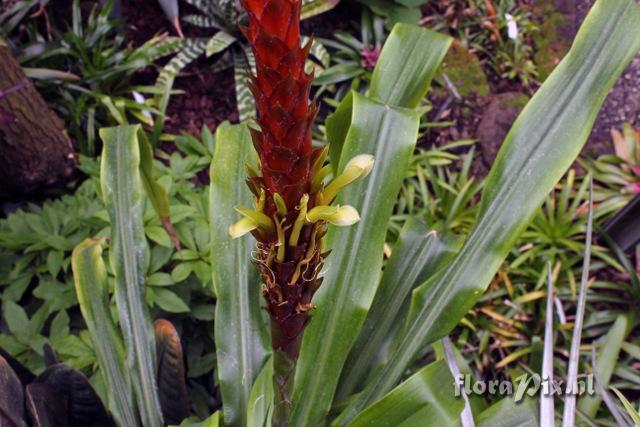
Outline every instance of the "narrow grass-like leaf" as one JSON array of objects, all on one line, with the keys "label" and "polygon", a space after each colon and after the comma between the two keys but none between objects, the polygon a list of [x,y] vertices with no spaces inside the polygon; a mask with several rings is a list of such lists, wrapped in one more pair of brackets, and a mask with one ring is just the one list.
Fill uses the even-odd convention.
[{"label": "narrow grass-like leaf", "polygon": [[433,363],[425,367],[405,381],[377,402],[364,410],[350,423],[348,427],[363,427],[367,426],[386,427],[428,425],[439,425],[446,426],[455,425],[464,407],[464,400],[455,397],[454,380],[447,367],[446,362],[441,360]]},{"label": "narrow grass-like leaf", "polygon": [[[553,350],[554,346],[553,337],[553,287],[551,266],[551,262],[547,261],[547,289],[546,312],[543,355],[543,359],[541,377],[547,384],[553,384]],[[555,425],[555,419],[554,398],[553,393],[546,393],[542,392],[540,399],[540,421],[542,426],[551,426]]]},{"label": "narrow grass-like leaf", "polygon": [[373,169],[367,178],[344,189],[338,199],[338,204],[351,204],[361,213],[361,221],[352,227],[330,228],[327,236],[328,246],[333,252],[327,260],[327,272],[323,284],[313,302],[318,306],[304,336],[295,379],[293,425],[316,425],[320,423],[329,409],[343,364],[363,322],[374,295],[383,261],[383,249],[387,225],[416,141],[419,119],[417,113],[411,110],[394,108],[358,94],[353,94],[353,118],[341,157],[339,170],[343,169],[349,160],[359,154],[372,154],[376,160]]},{"label": "narrow grass-like leaf", "polygon": [[621,401],[623,404],[627,412],[632,419],[635,425],[638,426],[640,425],[640,413],[629,401],[617,388],[611,387],[611,388]]},{"label": "narrow grass-like leaf", "polygon": [[450,238],[443,239],[439,234],[430,229],[419,219],[410,218],[403,227],[391,256],[387,263],[366,320],[345,364],[336,398],[340,400],[353,393],[371,371],[374,366],[386,353],[382,351],[396,326],[403,323],[410,300],[411,290],[452,259],[458,246],[457,242]]},{"label": "narrow grass-like leaf", "polygon": [[[444,357],[450,372],[455,380],[462,377],[453,349],[451,341],[449,337],[444,337],[442,341],[444,352]],[[463,427],[475,427],[475,424],[468,395],[464,391],[462,394],[464,402],[464,407],[460,415],[460,420]]]},{"label": "narrow grass-like leaf", "polygon": [[126,351],[120,334],[116,327],[110,312],[107,273],[102,257],[102,239],[86,239],[75,248],[72,255],[72,267],[76,292],[82,314],[92,339],[101,374],[104,378],[107,392],[109,409],[121,425],[134,426],[138,425],[138,419],[132,394],[132,386],[129,374],[124,365],[126,358]]},{"label": "narrow grass-like leaf", "polygon": [[[597,356],[597,360],[595,366],[595,374],[604,389],[608,388],[610,380],[617,363],[623,341],[624,342],[631,325],[628,316],[620,314],[616,319],[611,328],[604,338]],[[577,408],[586,415],[591,418],[595,418],[602,401],[602,397],[597,394],[591,395],[585,394],[580,397],[578,401]]]},{"label": "narrow grass-like leaf", "polygon": [[158,427],[163,425],[159,400],[157,394],[155,341],[145,299],[144,283],[148,260],[148,247],[144,232],[143,221],[144,190],[139,170],[140,162],[140,154],[137,137],[139,126],[135,126],[122,126],[100,129],[100,135],[103,141],[103,151],[101,165],[101,183],[102,193],[109,213],[111,229],[110,265],[116,277],[115,293],[119,316],[120,327],[123,333],[127,355],[127,367],[130,371],[143,426]]},{"label": "narrow grass-like leaf", "polygon": [[565,402],[562,423],[563,427],[573,427],[575,424],[576,396],[578,392],[578,386],[577,382],[582,332],[586,302],[587,289],[589,278],[590,261],[593,220],[593,185],[591,180],[589,194],[589,207],[586,236],[585,251],[583,263],[581,280],[575,317],[569,358],[567,378],[567,392],[565,396]]},{"label": "narrow grass-like leaf", "polygon": [[614,400],[610,392],[604,388],[598,376],[596,367],[597,359],[595,345],[592,348],[592,367],[595,379],[596,389],[618,425],[618,426],[623,427],[631,426],[631,423],[627,419],[627,415],[623,413]]},{"label": "narrow grass-like leaf", "polygon": [[524,109],[509,133],[487,178],[478,219],[467,241],[452,263],[434,278],[414,291],[413,309],[399,345],[393,351],[389,361],[373,378],[347,409],[350,418],[393,387],[399,380],[420,349],[451,331],[486,288],[513,245],[549,192],[575,159],[587,138],[598,111],[608,92],[640,46],[640,7],[632,0],[605,1],[599,0],[589,14],[577,36],[573,47]]},{"label": "narrow grass-like leaf", "polygon": [[223,399],[223,417],[226,425],[245,426],[247,422],[248,399],[254,380],[258,375],[268,355],[267,330],[260,316],[260,292],[256,269],[251,263],[251,253],[255,243],[249,235],[232,241],[228,228],[238,219],[234,206],[239,203],[251,204],[251,195],[244,181],[245,173],[245,163],[253,165],[257,159],[246,124],[234,125],[223,123],[217,128],[215,150],[211,165],[210,205],[211,249],[212,276],[217,298],[214,327],[218,365],[217,373]]}]

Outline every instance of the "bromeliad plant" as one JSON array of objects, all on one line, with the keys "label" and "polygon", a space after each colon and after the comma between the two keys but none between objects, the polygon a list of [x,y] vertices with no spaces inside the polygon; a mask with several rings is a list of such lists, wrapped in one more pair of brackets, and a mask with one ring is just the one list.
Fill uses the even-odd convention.
[{"label": "bromeliad plant", "polygon": [[[480,297],[531,218],[580,151],[607,92],[640,47],[640,9],[633,0],[599,0],[583,24],[572,49],[525,108],[506,139],[485,184],[477,218],[464,243],[458,247],[417,221],[407,221],[381,275],[387,228],[420,131],[417,108],[451,42],[447,36],[409,25],[396,25],[383,48],[366,95],[351,92],[324,123],[329,149],[314,149],[308,135],[315,108],[308,100],[309,76],[302,71],[306,50],[298,45],[297,14],[300,6],[293,0],[245,0],[251,21],[246,31],[259,63],[251,86],[257,98],[259,130],[225,124],[218,128],[211,167],[210,212],[212,277],[216,298],[214,330],[222,413],[215,413],[207,425],[262,426],[271,424],[296,426],[451,425],[458,422],[465,403],[455,397],[452,375],[441,357],[404,379],[407,371],[427,347],[448,334]],[[142,227],[143,179],[139,167],[142,159],[134,126],[103,130],[102,188],[111,219],[110,263],[115,285],[122,345],[105,346],[100,370],[113,381],[113,372],[124,372],[122,384],[131,384],[131,403],[108,399],[107,408],[120,420],[127,412],[145,425],[162,425],[159,371],[162,359],[155,346],[151,323],[144,309],[147,245]],[[536,424],[535,409],[505,399],[481,413],[471,411],[478,425],[496,425],[501,416]],[[84,317],[93,325],[93,342],[118,342],[108,309],[101,315]],[[78,251],[85,254],[87,275],[78,269],[77,278],[99,276],[108,283],[95,242],[85,242]],[[245,217],[230,228],[234,236],[250,231],[258,242],[256,247],[250,236],[233,239],[228,228],[238,217],[233,207],[253,201],[254,209],[238,208]],[[273,326],[270,349],[267,322],[260,309],[261,280]],[[250,167],[249,190],[243,183],[245,164],[260,166]],[[263,276],[259,281],[251,264],[252,253]],[[326,226],[354,222],[356,210],[361,220],[349,227]],[[369,177],[343,188],[346,183],[363,176],[370,167]],[[334,180],[325,185],[324,174],[333,174]],[[326,272],[317,274],[324,261]],[[348,201],[352,208],[337,207]]]},{"label": "bromeliad plant", "polygon": [[621,132],[616,129],[610,130],[615,154],[605,154],[595,159],[584,161],[585,166],[593,173],[596,185],[594,192],[594,199],[600,205],[600,209],[605,212],[614,212],[624,207],[636,194],[640,194],[640,130],[636,129],[630,123],[625,123]]}]

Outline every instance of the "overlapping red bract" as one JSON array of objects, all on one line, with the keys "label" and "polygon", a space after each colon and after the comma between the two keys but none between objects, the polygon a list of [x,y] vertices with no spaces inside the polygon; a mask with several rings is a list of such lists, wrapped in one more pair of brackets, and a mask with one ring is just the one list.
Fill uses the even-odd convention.
[{"label": "overlapping red bract", "polygon": [[299,29],[301,1],[297,0],[242,0],[248,14],[249,26],[243,29],[256,58],[256,75],[251,77],[249,85],[255,98],[258,111],[257,121],[261,130],[252,130],[253,141],[260,158],[263,186],[272,194],[277,193],[281,195],[290,211],[296,206],[304,193],[309,193],[311,182],[311,168],[320,151],[312,149],[311,127],[317,111],[317,105],[309,100],[310,88],[313,76],[305,72],[305,63],[308,56],[311,43],[301,46]]}]

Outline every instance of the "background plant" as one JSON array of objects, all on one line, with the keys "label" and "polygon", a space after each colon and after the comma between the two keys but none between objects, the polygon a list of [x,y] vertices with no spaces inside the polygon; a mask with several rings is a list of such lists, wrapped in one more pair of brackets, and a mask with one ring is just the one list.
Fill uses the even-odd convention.
[{"label": "background plant", "polygon": [[[13,45],[17,58],[26,70],[29,77],[36,78],[40,90],[64,120],[81,153],[92,156],[97,153],[96,137],[98,128],[118,122],[113,116],[116,107],[127,116],[149,124],[153,123],[151,113],[158,111],[140,96],[136,99],[136,91],[143,92],[146,88],[135,88],[132,81],[135,72],[151,65],[158,59],[176,50],[176,42],[165,42],[162,37],[155,37],[136,48],[129,45],[122,30],[122,25],[110,17],[110,6],[101,7],[96,4],[88,15],[83,17],[79,0],[71,2],[71,22],[51,26],[48,33],[42,33],[37,22],[32,19],[25,22],[20,43]],[[22,21],[17,19],[25,16],[31,3],[17,2],[14,8],[7,10],[0,18],[4,36],[11,35]],[[25,9],[15,10],[19,5]],[[20,40],[16,37],[9,40]]]}]

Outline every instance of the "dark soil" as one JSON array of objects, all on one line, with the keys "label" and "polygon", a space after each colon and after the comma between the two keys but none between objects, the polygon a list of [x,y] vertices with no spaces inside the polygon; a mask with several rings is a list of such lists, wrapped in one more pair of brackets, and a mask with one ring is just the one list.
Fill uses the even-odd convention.
[{"label": "dark soil", "polygon": [[[232,68],[214,73],[209,70],[217,58],[206,58],[202,57],[186,68],[176,79],[174,89],[181,90],[185,93],[172,96],[167,111],[165,131],[174,134],[185,132],[198,136],[204,123],[213,131],[222,122],[226,120],[236,123],[239,119],[235,99],[235,86]],[[123,3],[123,15],[127,17],[127,36],[136,45],[140,45],[155,35],[165,32],[175,36],[175,31],[165,17],[155,1],[137,2],[129,2]],[[302,22],[302,34],[318,37],[329,37],[336,31],[349,31],[352,26],[349,17],[359,19],[358,8],[350,2],[343,2],[334,9],[317,17]],[[182,29],[186,37],[211,37],[216,31],[193,27],[183,22]],[[152,84],[156,73],[141,73],[138,79],[139,83]],[[181,3],[181,15],[198,12],[187,4]]]},{"label": "dark soil", "polygon": [[[596,155],[612,152],[612,146],[610,132],[612,128],[619,129],[625,121],[637,126],[640,126],[640,52],[628,67],[607,98],[599,114],[584,152]],[[595,0],[556,0],[558,7],[567,17],[567,24],[563,30],[563,36],[573,38]]]},{"label": "dark soil", "polygon": [[[505,82],[499,83],[488,73],[492,93],[486,97],[466,97],[462,100],[453,102],[449,99],[432,95],[430,98],[434,107],[429,117],[431,121],[441,120],[454,122],[452,126],[433,129],[422,143],[440,145],[460,139],[473,138],[477,140],[476,148],[478,155],[473,167],[473,172],[480,176],[486,175],[507,133],[520,110],[517,106],[498,107],[503,96],[516,92],[530,94],[529,88],[524,88],[516,82]],[[610,135],[611,129],[619,129],[624,122],[629,122],[636,126],[640,126],[640,55],[639,53],[628,67],[607,98],[598,116],[582,155],[596,156],[614,151]],[[595,0],[555,0],[558,11],[562,13],[566,19],[557,29],[559,37],[567,42],[571,43],[579,27]],[[433,7],[439,2],[429,2],[429,12],[439,11]],[[444,102],[451,102],[443,108]]]}]

